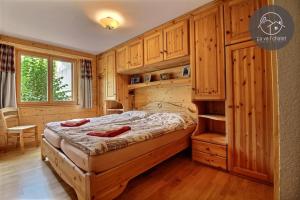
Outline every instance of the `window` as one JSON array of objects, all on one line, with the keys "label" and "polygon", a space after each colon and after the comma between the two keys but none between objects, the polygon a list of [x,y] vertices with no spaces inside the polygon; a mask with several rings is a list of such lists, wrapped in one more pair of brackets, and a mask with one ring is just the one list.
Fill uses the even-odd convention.
[{"label": "window", "polygon": [[73,80],[72,65],[74,65],[70,62],[57,60],[53,60],[53,74],[52,78],[53,82],[53,97],[54,101],[72,101],[72,96],[73,98],[72,91],[72,84]]},{"label": "window", "polygon": [[38,57],[34,56],[21,55],[21,101],[24,102],[47,102],[48,100],[48,60],[47,58]]},{"label": "window", "polygon": [[23,104],[30,103],[49,104],[60,103],[75,103],[75,98],[74,69],[74,61],[70,59],[56,57],[26,52],[19,52],[19,73],[17,73],[19,82],[18,89],[19,89],[18,96],[19,103]]}]

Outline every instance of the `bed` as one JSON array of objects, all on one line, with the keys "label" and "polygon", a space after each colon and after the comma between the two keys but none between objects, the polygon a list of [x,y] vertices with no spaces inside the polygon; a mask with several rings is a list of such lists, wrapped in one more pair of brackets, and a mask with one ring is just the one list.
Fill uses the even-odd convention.
[{"label": "bed", "polygon": [[[131,111],[120,114],[116,114],[95,118],[91,118],[89,123],[79,127],[69,128],[62,128],[59,122],[54,122],[47,124],[43,137],[41,151],[42,159],[49,162],[59,176],[66,182],[73,187],[76,192],[78,199],[112,199],[118,196],[125,188],[129,180],[151,168],[161,162],[176,154],[189,146],[190,140],[190,136],[195,128],[195,114],[192,110],[168,103],[157,102],[153,102],[142,108],[141,111]],[[131,127],[131,130],[122,134],[112,138],[88,136],[88,132],[95,129],[108,130],[117,128],[125,125]]]}]

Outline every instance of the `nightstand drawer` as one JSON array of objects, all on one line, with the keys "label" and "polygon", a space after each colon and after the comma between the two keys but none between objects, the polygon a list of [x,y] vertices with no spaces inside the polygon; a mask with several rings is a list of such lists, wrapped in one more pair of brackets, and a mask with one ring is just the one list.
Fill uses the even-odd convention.
[{"label": "nightstand drawer", "polygon": [[226,146],[222,145],[213,144],[200,141],[194,140],[192,140],[192,147],[193,151],[198,151],[210,154],[215,155],[226,158],[227,156],[227,150]]},{"label": "nightstand drawer", "polygon": [[193,150],[192,152],[192,156],[193,160],[195,160],[208,165],[224,169],[225,170],[227,170],[227,159],[222,157],[217,156],[210,154],[205,153]]}]

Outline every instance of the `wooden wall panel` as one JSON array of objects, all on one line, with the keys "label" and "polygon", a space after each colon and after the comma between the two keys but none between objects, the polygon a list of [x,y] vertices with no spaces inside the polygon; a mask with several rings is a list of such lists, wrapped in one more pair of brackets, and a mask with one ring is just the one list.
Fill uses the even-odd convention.
[{"label": "wooden wall panel", "polygon": [[191,98],[191,86],[181,86],[179,85],[175,87],[171,85],[165,85],[163,86],[152,87],[137,89],[135,92],[135,108],[139,109],[143,106],[147,105],[148,103],[157,101],[168,102],[188,108],[196,109],[194,104],[192,103]]}]

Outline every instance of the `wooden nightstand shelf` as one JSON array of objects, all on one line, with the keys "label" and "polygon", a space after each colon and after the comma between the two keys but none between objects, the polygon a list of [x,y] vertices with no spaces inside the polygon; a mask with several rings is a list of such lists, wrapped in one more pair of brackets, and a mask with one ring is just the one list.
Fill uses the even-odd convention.
[{"label": "wooden nightstand shelf", "polygon": [[226,118],[225,115],[225,105],[224,101],[203,101],[195,103],[198,107],[198,124],[197,131],[191,136],[192,142],[192,159],[201,163],[226,170],[227,170],[227,139],[225,125]]}]

